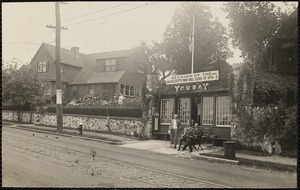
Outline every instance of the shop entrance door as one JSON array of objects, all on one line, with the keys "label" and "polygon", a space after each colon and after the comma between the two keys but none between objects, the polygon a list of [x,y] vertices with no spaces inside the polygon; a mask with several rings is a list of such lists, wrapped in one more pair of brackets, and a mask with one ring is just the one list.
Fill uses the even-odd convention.
[{"label": "shop entrance door", "polygon": [[191,113],[191,119],[193,119],[198,125],[202,124],[200,123],[201,119],[201,97],[199,96],[195,97],[193,97],[192,100],[191,111],[192,115]]}]

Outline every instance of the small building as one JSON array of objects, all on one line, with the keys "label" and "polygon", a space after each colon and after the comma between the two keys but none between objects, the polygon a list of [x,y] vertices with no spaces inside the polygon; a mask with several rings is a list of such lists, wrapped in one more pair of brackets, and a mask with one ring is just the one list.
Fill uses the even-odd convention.
[{"label": "small building", "polygon": [[191,82],[168,85],[164,84],[160,88],[154,104],[159,115],[159,121],[157,126],[153,126],[153,136],[155,137],[167,135],[171,119],[174,114],[178,114],[180,120],[183,125],[189,125],[190,118],[192,119],[205,128],[206,133],[210,135],[214,135],[219,138],[227,139],[231,139],[231,100],[229,95],[228,78],[231,67],[225,62],[223,65],[211,65],[208,70],[203,70],[206,74],[212,71],[218,71],[218,75],[217,80],[211,80],[200,82]]},{"label": "small building", "polygon": [[[141,48],[118,51],[106,52],[90,54],[84,54],[79,52],[79,47],[72,47],[70,50],[61,47],[61,76],[62,88],[65,102],[88,95],[99,94],[104,90],[108,90],[112,93],[120,94],[121,93],[126,97],[141,97],[143,79],[148,70],[148,61],[146,55]],[[56,90],[56,78],[55,55],[55,46],[49,44],[43,43],[33,58],[30,64],[30,68],[33,72],[37,72],[41,76],[46,77],[50,87],[45,94],[45,98],[50,101]]]}]

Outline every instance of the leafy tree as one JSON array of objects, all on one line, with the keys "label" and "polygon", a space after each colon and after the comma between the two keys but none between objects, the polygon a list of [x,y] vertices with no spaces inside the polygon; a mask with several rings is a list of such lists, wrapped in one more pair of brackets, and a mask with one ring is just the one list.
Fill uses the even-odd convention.
[{"label": "leafy tree", "polygon": [[155,67],[154,71],[162,73],[162,79],[173,73],[183,74],[191,72],[192,53],[191,53],[190,48],[193,26],[193,15],[195,18],[195,32],[194,36],[195,41],[194,54],[194,72],[205,71],[205,67],[209,66],[211,62],[217,60],[217,58],[227,59],[228,57],[232,55],[227,46],[228,44],[228,37],[226,33],[226,30],[219,21],[214,20],[208,6],[207,6],[202,3],[183,3],[174,13],[171,23],[168,25],[161,43],[153,42],[154,45],[151,47],[144,42],[140,44],[147,52],[150,62]]},{"label": "leafy tree", "polygon": [[18,70],[16,65],[20,63],[12,60],[10,66],[2,71],[2,98],[3,96],[2,102],[10,102],[14,104],[16,108],[18,116],[18,121],[21,121],[21,112],[25,105],[34,105],[38,100],[45,92],[48,86],[44,82],[44,78],[38,77],[37,73],[33,73],[26,68],[28,67],[22,67]]},{"label": "leafy tree", "polygon": [[[292,5],[289,11],[277,7],[271,2],[230,2],[226,4],[224,9],[228,14],[228,18],[230,21],[230,25],[231,29],[230,34],[234,46],[240,48],[244,57],[248,55],[250,58],[255,59],[259,57],[269,41],[271,40],[280,33],[290,34],[296,31],[290,28],[285,26],[284,22],[288,20],[290,10],[294,10],[297,8]],[[297,17],[291,21],[292,27],[296,28]],[[284,3],[285,7],[290,6],[290,4]]]}]

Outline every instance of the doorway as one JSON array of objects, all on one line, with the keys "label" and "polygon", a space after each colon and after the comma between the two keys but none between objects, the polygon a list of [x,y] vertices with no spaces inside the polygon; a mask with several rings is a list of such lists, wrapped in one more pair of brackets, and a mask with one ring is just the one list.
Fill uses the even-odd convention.
[{"label": "doorway", "polygon": [[197,124],[198,122],[199,127],[201,124],[201,97],[199,96],[195,96],[193,97],[192,98],[191,113],[191,119],[193,119]]}]

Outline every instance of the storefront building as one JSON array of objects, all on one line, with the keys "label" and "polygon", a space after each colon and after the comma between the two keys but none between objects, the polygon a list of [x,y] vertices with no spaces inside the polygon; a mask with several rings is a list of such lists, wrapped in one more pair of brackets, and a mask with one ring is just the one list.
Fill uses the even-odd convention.
[{"label": "storefront building", "polygon": [[[157,125],[153,125],[153,132],[154,138],[161,138],[161,136],[167,136],[171,119],[174,114],[178,114],[181,123],[186,126],[189,125],[190,118],[192,119],[205,129],[205,133],[209,135],[213,135],[218,138],[227,139],[231,139],[231,101],[229,96],[228,81],[228,72],[221,71],[211,71],[200,73],[201,74],[205,74],[209,73],[214,75],[209,78],[209,76],[204,80],[200,80],[200,82],[195,82],[195,79],[178,80],[171,81],[171,83],[167,81],[165,85],[161,87],[156,102],[158,120]],[[177,84],[172,84],[173,82]]]}]

